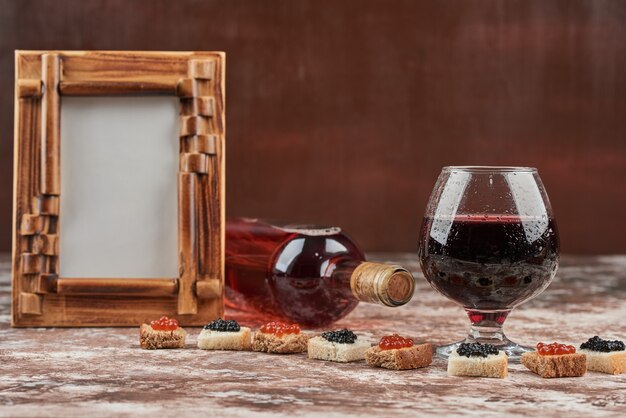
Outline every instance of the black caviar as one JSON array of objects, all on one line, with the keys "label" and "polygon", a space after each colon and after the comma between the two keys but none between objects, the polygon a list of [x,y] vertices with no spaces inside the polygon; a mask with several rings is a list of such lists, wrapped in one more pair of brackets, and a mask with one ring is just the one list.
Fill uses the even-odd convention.
[{"label": "black caviar", "polygon": [[322,333],[322,337],[330,342],[342,343],[347,344],[353,344],[357,340],[357,336],[351,331],[347,329],[342,329],[340,330],[330,331]]},{"label": "black caviar", "polygon": [[491,354],[498,355],[499,351],[494,345],[490,344],[482,344],[478,342],[474,343],[461,343],[456,351],[460,356],[473,357],[486,357]]},{"label": "black caviar", "polygon": [[586,342],[581,344],[579,348],[599,352],[605,352],[622,351],[626,350],[624,342],[616,340],[612,341],[603,339],[595,335]]},{"label": "black caviar", "polygon": [[240,326],[237,321],[233,320],[224,320],[219,318],[204,326],[204,329],[208,330],[224,332],[236,332],[240,331]]}]

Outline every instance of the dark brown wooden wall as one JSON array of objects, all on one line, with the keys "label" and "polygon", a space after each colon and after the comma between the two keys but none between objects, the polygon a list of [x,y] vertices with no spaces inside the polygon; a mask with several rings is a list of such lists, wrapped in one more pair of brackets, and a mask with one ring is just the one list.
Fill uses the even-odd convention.
[{"label": "dark brown wooden wall", "polygon": [[10,250],[12,177],[13,49],[223,50],[227,52],[227,166],[228,214],[339,224],[349,230],[368,251],[414,251],[423,210],[441,166],[473,164],[526,165],[538,166],[557,214],[565,253],[626,253],[626,17],[626,1],[537,0],[533,1],[345,1],[250,0],[228,1],[138,0],[0,1],[0,250]]}]

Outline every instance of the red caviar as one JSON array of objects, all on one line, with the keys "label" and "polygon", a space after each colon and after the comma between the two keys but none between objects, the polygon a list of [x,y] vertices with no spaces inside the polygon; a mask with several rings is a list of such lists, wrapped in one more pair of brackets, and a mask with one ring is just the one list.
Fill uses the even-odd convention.
[{"label": "red caviar", "polygon": [[270,322],[260,327],[261,332],[266,333],[274,334],[280,337],[281,336],[287,334],[299,334],[301,330],[299,324],[288,324],[280,322]]},{"label": "red caviar", "polygon": [[573,354],[577,352],[575,346],[562,344],[555,342],[551,344],[547,344],[540,342],[537,345],[537,352],[541,355],[554,355]]},{"label": "red caviar", "polygon": [[379,345],[380,349],[385,350],[405,348],[410,347],[414,345],[414,341],[409,338],[405,338],[397,334],[394,334],[389,336],[385,336],[380,340]]},{"label": "red caviar", "polygon": [[160,319],[151,321],[150,325],[153,330],[164,331],[172,331],[177,329],[179,325],[177,320],[172,318],[168,318],[167,316],[163,316]]}]

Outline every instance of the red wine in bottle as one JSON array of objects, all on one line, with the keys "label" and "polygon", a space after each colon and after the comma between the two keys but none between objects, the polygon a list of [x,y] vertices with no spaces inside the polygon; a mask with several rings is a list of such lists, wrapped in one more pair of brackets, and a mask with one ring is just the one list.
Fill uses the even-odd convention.
[{"label": "red wine in bottle", "polygon": [[225,295],[227,308],[251,313],[259,320],[279,320],[314,327],[327,325],[345,316],[355,308],[359,301],[375,303],[393,307],[403,305],[411,299],[415,287],[414,279],[410,272],[400,266],[366,261],[362,252],[351,238],[336,227],[323,227],[307,225],[287,225],[273,224],[253,219],[237,218],[226,221],[226,284]]}]

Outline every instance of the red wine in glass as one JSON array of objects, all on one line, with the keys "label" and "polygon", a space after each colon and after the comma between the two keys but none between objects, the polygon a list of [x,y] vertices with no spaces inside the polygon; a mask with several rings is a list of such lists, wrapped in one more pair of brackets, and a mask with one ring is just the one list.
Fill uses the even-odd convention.
[{"label": "red wine in glass", "polygon": [[[420,257],[423,273],[430,284],[440,293],[464,307],[472,324],[470,333],[465,341],[495,344],[513,358],[530,349],[509,341],[501,329],[510,311],[520,304],[538,295],[549,285],[557,270],[559,257],[559,245],[558,232],[545,191],[535,169],[511,167],[445,167],[439,178],[422,224],[420,243]],[[438,348],[438,353],[445,357],[457,346],[453,344]]]}]

